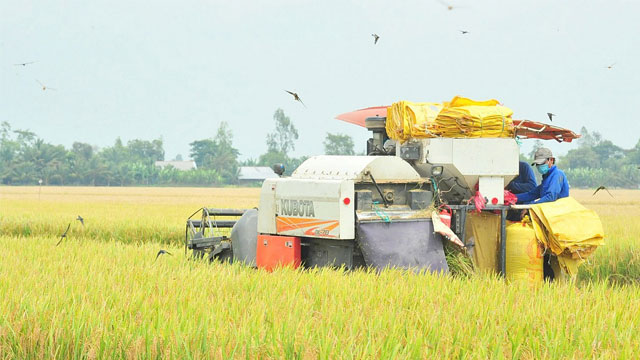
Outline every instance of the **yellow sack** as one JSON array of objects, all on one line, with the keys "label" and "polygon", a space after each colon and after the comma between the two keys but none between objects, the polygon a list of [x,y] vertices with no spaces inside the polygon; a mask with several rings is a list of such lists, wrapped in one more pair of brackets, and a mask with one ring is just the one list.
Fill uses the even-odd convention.
[{"label": "yellow sack", "polygon": [[512,118],[513,111],[506,107],[500,106],[498,100],[478,101],[456,96],[450,102],[438,103],[414,103],[407,101],[396,102],[387,109],[387,115],[386,130],[389,137],[398,141],[403,142],[410,138],[457,137],[514,137],[514,129]]},{"label": "yellow sack", "polygon": [[506,278],[510,281],[516,281],[523,280],[533,285],[543,282],[543,260],[542,249],[536,237],[534,229],[530,223],[524,221],[511,224],[506,227]]},{"label": "yellow sack", "polygon": [[597,247],[604,244],[604,231],[598,215],[592,210],[586,208],[571,197],[567,197],[551,202],[532,205],[530,211],[536,236],[540,242],[557,256],[561,267],[571,276],[576,276],[580,264],[595,251]]},{"label": "yellow sack", "polygon": [[469,213],[466,218],[465,228],[466,228],[465,240],[467,244],[472,243],[475,245],[471,248],[472,258],[475,268],[481,271],[493,272],[497,272],[498,268],[498,253],[500,237],[500,215],[484,212],[479,213]]},{"label": "yellow sack", "polygon": [[395,140],[404,141],[410,138],[421,138],[436,137],[429,134],[429,124],[433,124],[443,106],[442,104],[434,103],[415,103],[407,101],[400,101],[387,108],[386,132],[389,137]]},{"label": "yellow sack", "polygon": [[450,102],[444,102],[444,106],[449,107],[474,106],[495,106],[500,104],[498,100],[493,99],[484,101],[477,101],[459,96],[455,96]]}]

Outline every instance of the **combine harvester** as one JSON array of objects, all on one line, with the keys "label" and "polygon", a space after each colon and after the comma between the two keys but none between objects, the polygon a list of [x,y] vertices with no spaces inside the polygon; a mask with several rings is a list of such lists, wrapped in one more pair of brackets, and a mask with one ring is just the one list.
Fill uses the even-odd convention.
[{"label": "combine harvester", "polygon": [[[351,269],[363,266],[379,269],[394,267],[419,271],[448,272],[443,246],[445,241],[452,241],[462,247],[474,247],[468,243],[465,228],[467,214],[476,208],[467,201],[478,191],[486,198],[487,206],[482,210],[500,214],[500,248],[498,256],[499,271],[504,275],[506,247],[505,235],[506,213],[511,207],[504,204],[504,187],[518,174],[519,150],[515,137],[547,139],[569,142],[578,136],[571,131],[535,122],[511,120],[510,110],[494,103],[470,103],[483,111],[497,108],[502,128],[498,133],[489,130],[490,121],[474,123],[473,116],[455,115],[452,120],[458,132],[433,135],[435,130],[442,129],[440,117],[451,113],[452,104],[467,99],[456,98],[450,103],[439,104],[399,102],[390,107],[370,108],[340,115],[336,118],[368,128],[373,133],[367,144],[367,156],[315,156],[302,163],[291,176],[264,180],[258,209],[239,210],[203,208],[199,219],[188,218],[186,226],[186,246],[197,256],[237,261],[267,269],[282,265],[298,267],[333,266]],[[281,175],[285,169],[278,166],[275,171]],[[473,128],[479,126],[481,134],[475,134]]]}]

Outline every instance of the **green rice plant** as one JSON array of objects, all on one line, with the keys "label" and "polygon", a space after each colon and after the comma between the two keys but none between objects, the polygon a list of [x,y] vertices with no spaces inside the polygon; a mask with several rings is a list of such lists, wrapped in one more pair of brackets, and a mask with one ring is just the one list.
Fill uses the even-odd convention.
[{"label": "green rice plant", "polygon": [[[0,208],[4,210],[0,214],[0,234],[25,237],[38,236],[52,237],[52,241],[57,242],[56,235],[61,234],[70,222],[72,226],[67,238],[135,243],[154,242],[164,244],[183,244],[186,218],[202,206],[213,207],[250,208],[259,205],[259,188],[140,188],[72,187],[14,187],[0,187]],[[638,252],[638,236],[640,229],[640,190],[612,190],[613,197],[602,191],[593,197],[591,190],[572,190],[571,195],[586,206],[596,210],[602,219],[605,230],[607,244],[599,249],[580,270],[579,277],[580,281],[607,280],[615,283],[640,282],[640,264]],[[465,258],[448,252],[448,261],[454,273],[468,274],[469,268]],[[81,214],[85,220],[84,228],[75,218]]]},{"label": "green rice plant", "polygon": [[[71,224],[69,237],[86,239],[115,240],[127,243],[150,242],[169,244],[179,244],[184,242],[186,218],[197,209],[203,207],[221,207],[251,208],[258,205],[259,189],[221,188],[216,189],[198,188],[111,188],[89,187],[44,187],[39,195],[38,187],[0,187],[0,208],[4,209],[0,219],[0,233],[14,236],[59,235]],[[78,215],[83,216],[85,223],[84,227],[76,219]]]},{"label": "green rice plant", "polygon": [[445,255],[449,270],[451,274],[455,276],[459,276],[468,277],[474,274],[474,266],[472,261],[469,255],[458,249],[457,249],[452,245],[447,242],[444,247]]},{"label": "green rice plant", "polygon": [[[37,236],[29,238],[0,236],[0,298],[0,358],[28,359],[33,358],[84,359],[111,358],[301,358],[305,359],[366,358],[583,358],[587,357],[628,358],[635,356],[640,340],[637,330],[637,320],[640,315],[640,300],[637,286],[612,287],[601,281],[578,287],[573,284],[545,284],[535,290],[524,284],[506,284],[497,276],[452,277],[392,270],[382,272],[333,270],[327,268],[307,270],[277,269],[271,273],[234,264],[230,265],[186,260],[180,248],[151,243],[134,244],[72,239],[56,247],[51,238]],[[175,255],[155,258],[156,252],[162,246]]]},{"label": "green rice plant", "polygon": [[[306,359],[363,358],[633,358],[640,345],[637,325],[640,314],[639,288],[640,268],[638,238],[640,231],[640,191],[613,191],[614,198],[573,190],[571,195],[600,214],[608,241],[580,269],[577,283],[546,283],[534,289],[519,283],[506,284],[499,276],[469,273],[469,262],[456,253],[448,252],[447,258],[454,275],[417,274],[398,270],[385,271],[330,269],[294,270],[282,267],[271,273],[242,266],[188,260],[181,247],[185,218],[201,206],[246,208],[258,205],[258,189],[43,188],[40,201],[35,188],[0,188],[0,359],[194,358],[299,358]],[[66,239],[58,246],[59,235],[70,221],[73,225]],[[161,247],[174,254],[154,258]],[[81,214],[86,220],[84,229],[74,218]]]}]

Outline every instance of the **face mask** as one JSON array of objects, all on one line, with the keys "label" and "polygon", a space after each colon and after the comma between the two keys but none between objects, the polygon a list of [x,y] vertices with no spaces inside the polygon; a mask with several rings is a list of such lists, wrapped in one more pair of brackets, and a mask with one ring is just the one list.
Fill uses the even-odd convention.
[{"label": "face mask", "polygon": [[549,167],[548,164],[544,163],[545,164],[539,165],[538,164],[537,169],[540,174],[544,175],[549,171]]}]

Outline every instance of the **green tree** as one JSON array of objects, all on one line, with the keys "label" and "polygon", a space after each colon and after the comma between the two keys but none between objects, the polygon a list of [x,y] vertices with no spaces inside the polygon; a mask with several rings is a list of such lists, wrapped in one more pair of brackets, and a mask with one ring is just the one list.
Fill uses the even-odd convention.
[{"label": "green tree", "polygon": [[614,144],[609,140],[603,140],[596,145],[592,147],[593,151],[597,154],[599,159],[602,166],[610,168],[616,163],[624,158],[625,155],[623,149],[618,146]]},{"label": "green tree", "polygon": [[267,153],[260,155],[259,159],[258,164],[262,166],[267,166],[271,167],[275,164],[284,164],[286,170],[291,170],[288,164],[289,158],[282,153],[273,151],[268,151]]},{"label": "green tree", "polygon": [[81,159],[85,161],[88,161],[93,157],[94,153],[94,148],[90,144],[78,142],[74,142],[71,151],[75,154]]},{"label": "green tree", "polygon": [[104,160],[107,164],[117,164],[126,162],[129,160],[128,156],[128,152],[127,148],[123,145],[122,140],[118,137],[115,141],[113,146],[105,148],[100,152],[100,158]]},{"label": "green tree", "polygon": [[600,168],[601,166],[600,160],[598,154],[590,147],[579,147],[581,148],[569,150],[566,155],[561,157],[559,160],[558,165],[564,169],[575,168]]},{"label": "green tree", "polygon": [[222,121],[218,129],[215,138],[211,139],[198,140],[190,143],[190,155],[194,160],[199,169],[208,169],[215,170],[224,183],[236,183],[238,175],[238,161],[239,151],[233,147],[232,138],[233,140],[232,132],[229,128],[227,123]]},{"label": "green tree", "polygon": [[337,134],[327,133],[326,137],[323,143],[324,149],[325,154],[330,155],[354,155],[354,144],[353,140],[349,135],[343,134]]},{"label": "green tree", "polygon": [[68,184],[87,184],[86,174],[92,169],[90,167],[94,158],[94,147],[90,144],[78,142],[74,142],[70,151],[67,151],[66,160],[68,170],[64,177],[64,182]]},{"label": "green tree", "polygon": [[239,165],[242,166],[256,166],[260,165],[258,159],[252,158],[250,158],[243,161],[240,161]]},{"label": "green tree", "polygon": [[38,138],[33,142],[32,146],[27,147],[22,155],[23,156],[22,160],[33,165],[31,174],[23,174],[27,177],[30,177],[32,181],[36,181],[36,178],[43,179],[45,185],[49,183],[51,176],[58,172],[60,172],[61,166],[65,159],[66,151],[62,145],[55,146],[44,142],[44,140]]},{"label": "green tree", "polygon": [[129,155],[129,161],[136,162],[142,162],[148,164],[154,164],[155,162],[164,160],[164,152],[162,139],[157,139],[150,141],[135,139],[127,142],[127,148]]},{"label": "green tree", "polygon": [[212,169],[217,171],[225,183],[237,183],[239,169],[238,168],[238,161],[239,151],[233,147],[232,141],[233,137],[232,132],[229,128],[227,123],[223,121],[218,128],[216,136],[214,139],[215,155],[212,161]]},{"label": "green tree", "polygon": [[559,164],[564,168],[590,168],[594,169],[599,168],[604,168],[612,170],[619,170],[625,163],[626,151],[608,140],[604,140],[598,132],[589,132],[586,127],[582,127],[581,132],[581,137],[578,141],[580,147],[571,150],[564,156],[560,159]]},{"label": "green tree", "polygon": [[279,108],[275,112],[273,116],[275,123],[275,130],[267,135],[267,144],[268,152],[277,152],[282,154],[286,157],[289,153],[289,151],[295,150],[295,142],[298,138],[298,132],[288,116],[285,115],[283,110]]},{"label": "green tree", "polygon": [[205,139],[203,140],[197,140],[190,143],[190,154],[191,158],[195,161],[198,168],[206,169],[212,167],[213,159],[215,155],[215,144],[213,139]]},{"label": "green tree", "polygon": [[626,164],[632,165],[640,167],[640,141],[639,139],[634,148],[628,150],[625,156]]},{"label": "green tree", "polygon": [[298,138],[298,132],[289,117],[287,117],[282,109],[277,109],[273,115],[273,119],[275,123],[275,127],[274,131],[268,134],[266,139],[267,147],[267,152],[259,157],[258,163],[264,166],[271,166],[277,163],[285,164],[286,174],[290,174],[295,169],[299,163],[289,157],[289,152],[295,149],[295,142]]},{"label": "green tree", "polygon": [[587,128],[583,126],[581,129],[580,133],[581,137],[580,136],[579,143],[580,147],[593,147],[597,145],[602,141],[602,138],[601,134],[597,132],[592,132],[594,133],[589,132]]},{"label": "green tree", "polygon": [[12,137],[13,132],[12,132],[10,124],[7,122],[3,122],[0,126],[0,178],[3,184],[10,184],[16,176],[15,162],[21,147],[19,143]]}]

